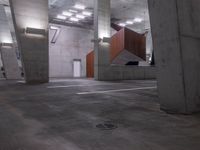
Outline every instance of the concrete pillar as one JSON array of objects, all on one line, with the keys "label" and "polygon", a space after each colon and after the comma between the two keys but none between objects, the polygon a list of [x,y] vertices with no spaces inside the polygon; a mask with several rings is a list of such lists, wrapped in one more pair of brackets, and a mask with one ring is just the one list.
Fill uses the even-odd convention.
[{"label": "concrete pillar", "polygon": [[[109,76],[109,74],[105,72],[109,70],[110,63],[110,59],[109,54],[110,44],[108,43],[103,42],[102,39],[105,37],[110,37],[111,35],[111,30],[110,25],[111,27],[111,21],[110,17],[111,13],[111,9],[110,6],[111,4],[110,0],[95,0],[94,26],[94,36],[95,42],[94,46],[95,58],[95,67],[94,71],[95,79],[98,80],[108,80]],[[101,38],[101,42],[100,40]]]},{"label": "concrete pillar", "polygon": [[160,100],[161,104],[161,108],[169,112],[180,113],[186,113],[186,114],[199,111],[200,109],[200,42],[200,1],[198,0],[148,0],[149,5],[149,9],[152,31],[153,41],[155,53],[155,57],[158,71],[157,75],[158,79],[158,87]]},{"label": "concrete pillar", "polygon": [[[27,83],[44,83],[49,81],[49,77],[48,48],[48,0],[10,0],[11,9],[14,21],[14,25],[15,27],[18,44],[22,57],[22,62],[25,73],[25,79]],[[26,29],[29,28],[29,30]]]},{"label": "concrete pillar", "polygon": [[[19,79],[21,78],[20,71],[15,50],[12,46],[5,46],[6,45],[12,45],[13,42],[9,25],[5,10],[4,6],[2,5],[0,5],[0,45],[1,61],[0,66],[3,66],[6,76],[7,79]],[[3,44],[4,46],[2,46]]]},{"label": "concrete pillar", "polygon": [[13,80],[21,79],[21,74],[17,60],[17,58],[15,50],[12,46],[1,46],[0,51],[1,49],[1,56],[4,69],[6,77],[6,79]]}]

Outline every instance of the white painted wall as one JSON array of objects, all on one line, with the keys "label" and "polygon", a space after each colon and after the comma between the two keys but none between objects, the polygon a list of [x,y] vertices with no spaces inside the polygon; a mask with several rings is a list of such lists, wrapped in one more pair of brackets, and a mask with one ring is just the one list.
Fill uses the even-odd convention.
[{"label": "white painted wall", "polygon": [[[93,48],[93,44],[91,41],[92,38],[93,40],[94,34],[92,30],[82,29],[83,28],[70,27],[62,26],[58,26],[61,27],[61,31],[56,43],[52,44],[51,42],[54,32],[55,31],[51,30],[49,32],[49,76],[52,78],[69,78],[73,77],[73,60],[76,59],[81,59],[81,77],[86,77],[86,56]],[[53,26],[57,26],[59,25],[55,25]]]}]

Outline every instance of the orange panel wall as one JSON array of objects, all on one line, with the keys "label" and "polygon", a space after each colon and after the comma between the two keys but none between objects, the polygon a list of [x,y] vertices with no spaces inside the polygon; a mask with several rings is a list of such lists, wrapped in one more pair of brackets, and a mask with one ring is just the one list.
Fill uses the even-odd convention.
[{"label": "orange panel wall", "polygon": [[110,56],[111,61],[115,59],[120,53],[121,52],[124,50],[124,38],[125,40],[124,35],[125,37],[124,30],[125,32],[124,28],[122,29],[116,33],[116,34],[112,36],[111,41]]},{"label": "orange panel wall", "polygon": [[143,59],[144,60],[146,60],[146,38],[144,34],[139,34],[127,28],[125,28],[125,49],[139,57]]},{"label": "orange panel wall", "polygon": [[93,78],[94,76],[94,51],[91,51],[86,57],[86,64],[87,78]]}]

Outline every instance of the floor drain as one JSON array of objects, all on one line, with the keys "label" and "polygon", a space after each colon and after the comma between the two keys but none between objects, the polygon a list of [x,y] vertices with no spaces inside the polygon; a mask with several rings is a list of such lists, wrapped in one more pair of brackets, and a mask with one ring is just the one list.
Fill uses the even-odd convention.
[{"label": "floor drain", "polygon": [[113,130],[117,128],[117,125],[115,125],[111,123],[102,123],[104,124],[100,124],[96,125],[96,127],[102,130]]}]

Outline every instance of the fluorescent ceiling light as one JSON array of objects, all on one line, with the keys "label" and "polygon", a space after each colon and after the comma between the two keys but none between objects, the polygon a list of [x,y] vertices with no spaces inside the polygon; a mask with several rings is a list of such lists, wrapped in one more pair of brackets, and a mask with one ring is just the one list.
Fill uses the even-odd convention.
[{"label": "fluorescent ceiling light", "polygon": [[55,30],[57,30],[61,27],[54,26],[50,26],[50,29]]},{"label": "fluorescent ceiling light", "polygon": [[119,23],[119,26],[125,27],[127,25],[124,23]]},{"label": "fluorescent ceiling light", "polygon": [[105,43],[110,43],[111,39],[112,38],[107,37],[103,37],[102,41]]},{"label": "fluorescent ceiling light", "polygon": [[92,14],[92,12],[87,11],[83,11],[82,14],[86,16],[91,16]]},{"label": "fluorescent ceiling light", "polygon": [[65,20],[67,17],[63,15],[57,15],[57,19]]},{"label": "fluorescent ceiling light", "polygon": [[75,13],[79,13],[78,12],[77,10],[70,9],[69,12]]},{"label": "fluorescent ceiling light", "polygon": [[13,47],[13,43],[1,43],[1,45],[0,46],[5,47]]},{"label": "fluorescent ceiling light", "polygon": [[40,29],[28,27],[25,29],[25,33],[28,34],[36,34],[45,35],[45,29]]},{"label": "fluorescent ceiling light", "polygon": [[71,17],[73,14],[71,12],[65,11],[62,13],[65,17],[66,16]]},{"label": "fluorescent ceiling light", "polygon": [[77,9],[84,10],[86,7],[84,5],[80,4],[77,4],[73,7]]},{"label": "fluorescent ceiling light", "polygon": [[77,22],[79,21],[79,19],[74,17],[72,17],[71,16],[70,21]]},{"label": "fluorescent ceiling light", "polygon": [[130,21],[126,21],[126,24],[132,25],[134,22],[129,20]]},{"label": "fluorescent ceiling light", "polygon": [[78,14],[77,13],[76,18],[81,19],[85,19],[85,16],[81,15],[82,14]]},{"label": "fluorescent ceiling light", "polygon": [[143,19],[141,18],[136,18],[135,17],[134,22],[138,22],[139,23],[143,21]]}]

